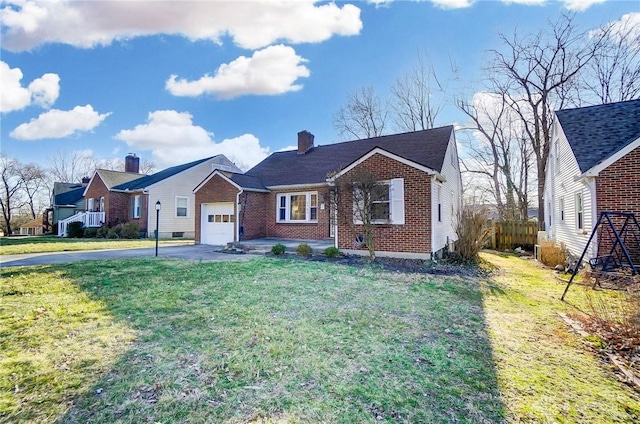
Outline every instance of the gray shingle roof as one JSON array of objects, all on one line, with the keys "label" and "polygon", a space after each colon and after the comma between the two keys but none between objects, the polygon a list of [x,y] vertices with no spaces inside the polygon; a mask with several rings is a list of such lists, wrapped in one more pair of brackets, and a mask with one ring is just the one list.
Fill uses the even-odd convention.
[{"label": "gray shingle roof", "polygon": [[84,197],[85,186],[78,184],[74,184],[79,187],[54,196],[54,205],[57,206],[74,205]]},{"label": "gray shingle roof", "polygon": [[100,169],[96,171],[106,186],[110,189],[114,188],[119,185],[128,182],[141,178],[141,175],[137,173],[130,173],[118,171]]},{"label": "gray shingle roof", "polygon": [[154,184],[204,162],[212,158],[210,157],[188,163],[168,168],[164,170],[151,175],[142,176],[138,175],[139,178],[123,182],[120,184],[112,187],[117,190],[139,190],[144,189]]},{"label": "gray shingle roof", "polygon": [[241,187],[248,189],[266,190],[266,189],[259,178],[255,176],[245,174],[233,173],[224,173],[229,176],[231,180],[237,184]]},{"label": "gray shingle roof", "polygon": [[453,131],[453,125],[433,129],[378,137],[333,144],[314,147],[303,155],[298,155],[296,151],[275,152],[244,175],[259,179],[263,186],[269,186],[324,183],[329,173],[343,169],[370,151],[377,147],[434,170],[441,173],[444,159],[449,140]]},{"label": "gray shingle roof", "polygon": [[640,136],[640,99],[628,101],[594,106],[572,109],[558,110],[556,114],[576,158],[581,172],[585,172],[602,162],[635,140]]}]

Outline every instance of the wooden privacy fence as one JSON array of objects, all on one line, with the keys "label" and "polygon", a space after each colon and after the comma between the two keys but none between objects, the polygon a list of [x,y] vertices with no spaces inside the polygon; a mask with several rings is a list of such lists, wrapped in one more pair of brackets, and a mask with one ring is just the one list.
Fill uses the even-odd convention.
[{"label": "wooden privacy fence", "polygon": [[534,247],[537,243],[538,227],[538,223],[534,221],[494,221],[490,223],[491,232],[490,239],[491,248],[497,250],[512,249],[520,247],[526,250],[533,251]]}]

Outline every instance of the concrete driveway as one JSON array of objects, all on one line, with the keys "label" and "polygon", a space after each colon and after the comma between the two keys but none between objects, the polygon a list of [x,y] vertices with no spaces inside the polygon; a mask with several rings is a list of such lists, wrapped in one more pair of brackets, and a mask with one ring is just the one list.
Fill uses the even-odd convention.
[{"label": "concrete driveway", "polygon": [[[89,260],[154,257],[156,248],[135,248],[133,249],[81,251],[8,255],[0,256],[0,267],[28,266],[37,265],[58,264]],[[183,259],[197,261],[220,261],[243,260],[257,257],[255,255],[218,253],[222,246],[199,245],[180,245],[176,246],[160,246],[158,252],[158,258]]]}]

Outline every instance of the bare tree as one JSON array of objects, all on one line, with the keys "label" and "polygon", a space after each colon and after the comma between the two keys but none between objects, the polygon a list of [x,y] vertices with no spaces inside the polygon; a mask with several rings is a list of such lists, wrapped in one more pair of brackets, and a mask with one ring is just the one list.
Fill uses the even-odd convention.
[{"label": "bare tree", "polygon": [[557,22],[550,24],[550,34],[541,31],[534,35],[522,38],[515,34],[510,38],[500,35],[505,51],[491,50],[493,59],[489,70],[496,76],[493,81],[496,86],[496,92],[508,93],[509,105],[520,117],[526,142],[530,144],[535,158],[537,174],[539,221],[540,228],[544,228],[544,203],[542,198],[544,189],[545,173],[550,147],[551,126],[553,119],[553,111],[564,107],[572,101],[567,88],[593,57],[594,53],[600,46],[600,38],[588,43],[586,33],[580,33],[576,30],[572,16],[563,15]]},{"label": "bare tree", "polygon": [[335,218],[337,222],[349,227],[354,237],[355,248],[367,247],[371,261],[375,259],[376,241],[375,225],[389,215],[389,187],[373,172],[363,168],[357,168],[335,179],[331,197],[331,206],[335,212]]},{"label": "bare tree", "polygon": [[386,103],[382,102],[375,92],[372,86],[367,87],[362,87],[350,95],[348,99],[347,104],[341,107],[334,119],[334,126],[342,137],[347,138],[354,137],[358,139],[374,137],[382,135],[388,120],[388,113]]},{"label": "bare tree", "polygon": [[2,186],[0,188],[0,207],[2,211],[3,217],[5,234],[11,235],[13,230],[11,226],[13,213],[24,206],[24,201],[21,196],[22,182],[20,175],[21,164],[16,160],[8,157],[4,155],[0,155],[0,177]]},{"label": "bare tree", "polygon": [[399,131],[414,131],[434,128],[436,120],[444,105],[443,97],[444,87],[440,82],[431,63],[425,64],[422,56],[418,54],[418,63],[412,70],[396,80],[391,90],[392,96],[392,103],[394,111],[394,120]]},{"label": "bare tree", "polygon": [[29,207],[29,211],[33,219],[35,219],[37,214],[36,209],[36,201],[45,186],[46,175],[44,170],[36,164],[24,164],[18,169],[19,177],[22,183],[22,189],[26,197],[27,206]]},{"label": "bare tree", "polygon": [[596,50],[593,58],[582,74],[582,86],[585,91],[595,96],[599,103],[608,103],[636,99],[640,97],[640,30],[631,20],[623,18],[619,21],[612,23],[595,31],[598,40],[602,41],[601,46]]},{"label": "bare tree", "polygon": [[471,133],[465,144],[471,154],[462,161],[465,172],[475,174],[487,180],[496,204],[500,218],[508,220],[527,220],[529,201],[529,180],[532,152],[528,143],[523,139],[522,128],[518,115],[510,108],[506,93],[493,93],[481,92],[475,94],[471,103],[459,98],[457,105],[471,120],[468,127]]},{"label": "bare tree", "polygon": [[48,174],[51,181],[68,182],[80,182],[83,177],[92,175],[96,168],[96,162],[92,155],[88,153],[75,151],[71,154],[59,151],[52,155],[49,165]]}]

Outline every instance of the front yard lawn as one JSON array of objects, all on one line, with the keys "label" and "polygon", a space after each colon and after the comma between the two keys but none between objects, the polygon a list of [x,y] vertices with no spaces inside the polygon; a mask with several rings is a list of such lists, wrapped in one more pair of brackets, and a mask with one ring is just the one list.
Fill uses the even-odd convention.
[{"label": "front yard lawn", "polygon": [[385,272],[377,268],[357,268],[327,263],[269,258],[223,263],[207,263],[146,259],[93,262],[0,270],[0,419],[9,422],[115,423],[142,422],[407,422],[633,422],[640,408],[635,392],[619,382],[557,319],[556,311],[568,308],[552,292],[564,289],[541,270],[522,260],[488,255],[489,260],[511,270],[499,273],[490,281],[483,278]]},{"label": "front yard lawn", "polygon": [[[133,239],[135,240],[115,239],[110,240],[104,239],[95,239],[91,238],[87,239],[61,238],[54,236],[21,236],[19,237],[0,237],[0,254],[5,255],[35,253],[44,253],[70,251],[112,249],[138,248],[143,247],[151,247],[155,246],[155,239]],[[168,240],[159,240],[159,245],[168,244],[193,244],[193,240]]]}]

